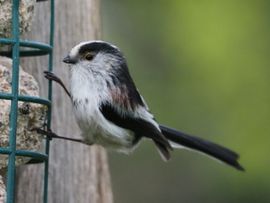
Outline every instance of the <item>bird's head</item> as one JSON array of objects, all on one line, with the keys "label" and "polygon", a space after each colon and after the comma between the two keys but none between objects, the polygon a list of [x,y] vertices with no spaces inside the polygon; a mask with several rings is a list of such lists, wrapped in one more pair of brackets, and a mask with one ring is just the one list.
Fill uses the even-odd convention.
[{"label": "bird's head", "polygon": [[[142,105],[143,103],[140,96],[136,89],[135,85],[129,73],[126,61],[123,55],[119,49],[115,46],[109,43],[102,41],[90,41],[86,42],[83,42],[79,44],[72,48],[68,55],[62,60],[71,66],[71,74],[73,77],[73,81],[77,82],[81,85],[82,79],[85,79],[93,85],[100,85],[98,89],[101,90],[105,90],[110,92],[111,97],[118,101],[118,103],[127,103],[128,99],[132,98],[132,102],[136,102]],[[126,98],[124,102],[124,97]]]},{"label": "bird's head", "polygon": [[63,62],[68,64],[72,66],[79,66],[89,68],[95,68],[93,69],[99,68],[104,70],[105,69],[114,69],[118,68],[120,64],[125,63],[125,60],[122,53],[121,52],[117,47],[107,42],[101,41],[86,41],[88,42],[84,42],[80,43],[72,48],[68,55],[63,59]]}]

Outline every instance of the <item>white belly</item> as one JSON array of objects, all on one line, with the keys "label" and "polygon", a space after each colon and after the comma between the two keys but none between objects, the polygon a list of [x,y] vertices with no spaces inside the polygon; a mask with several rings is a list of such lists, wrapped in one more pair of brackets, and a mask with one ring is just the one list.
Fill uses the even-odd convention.
[{"label": "white belly", "polygon": [[128,153],[130,151],[132,151],[135,137],[133,132],[130,131],[117,126],[104,118],[101,112],[97,109],[92,108],[89,104],[83,104],[76,106],[74,104],[74,110],[77,122],[82,132],[83,137],[88,144],[98,144],[103,146],[107,148]]}]

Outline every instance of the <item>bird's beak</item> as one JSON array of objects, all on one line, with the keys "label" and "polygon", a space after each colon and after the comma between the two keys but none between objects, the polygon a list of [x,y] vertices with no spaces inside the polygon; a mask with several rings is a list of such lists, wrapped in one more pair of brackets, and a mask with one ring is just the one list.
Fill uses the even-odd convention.
[{"label": "bird's beak", "polygon": [[73,60],[68,54],[63,60],[64,63],[71,64],[75,64],[77,62],[74,58]]}]

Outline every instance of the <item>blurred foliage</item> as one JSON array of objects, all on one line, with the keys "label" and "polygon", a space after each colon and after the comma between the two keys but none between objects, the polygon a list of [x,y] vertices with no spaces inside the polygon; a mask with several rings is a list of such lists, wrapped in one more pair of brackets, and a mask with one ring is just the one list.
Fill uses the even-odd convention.
[{"label": "blurred foliage", "polygon": [[171,161],[163,163],[151,142],[145,141],[132,155],[128,156],[110,153],[111,170],[115,202],[120,203],[150,202],[221,203],[258,202],[263,203],[270,202],[270,178],[267,174],[270,170],[270,160],[267,154],[270,152],[270,129],[269,125],[270,117],[270,96],[269,92],[270,82],[270,62],[269,58],[270,50],[270,2],[261,0],[255,1],[230,0],[226,1],[211,0],[207,1],[200,0],[170,0],[166,1],[158,0],[138,1],[124,0],[102,0],[102,18],[104,39],[117,45],[124,52],[129,64],[130,71],[137,85],[158,121],[186,132],[194,134],[232,148],[241,154],[241,163],[247,170],[244,174],[224,165],[219,164],[204,156],[184,150],[175,150]]}]

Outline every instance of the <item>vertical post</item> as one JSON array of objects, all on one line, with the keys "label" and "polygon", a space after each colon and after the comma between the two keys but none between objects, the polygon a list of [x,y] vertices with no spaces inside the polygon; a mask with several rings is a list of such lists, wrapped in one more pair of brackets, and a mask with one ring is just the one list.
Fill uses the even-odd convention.
[{"label": "vertical post", "polygon": [[[50,145],[50,141],[47,136],[46,141],[45,152],[48,156],[48,159],[45,161],[44,170],[43,197],[43,203],[47,203],[48,201],[48,184],[49,164],[49,157]],[[54,41],[54,0],[51,0],[50,5],[50,46],[53,47]],[[51,71],[53,70],[53,49],[52,49],[49,55],[49,59],[48,70]],[[52,101],[52,82],[50,79],[48,82],[48,100],[51,101]],[[47,124],[47,128],[50,129],[51,125],[51,106],[49,106],[48,113]]]},{"label": "vertical post", "polygon": [[16,150],[16,143],[17,121],[18,99],[19,74],[19,11],[19,0],[12,0],[12,37],[15,43],[13,44],[12,53],[13,62],[12,65],[12,94],[10,120],[9,144],[9,149],[10,147],[11,152],[9,155],[8,165],[7,184],[7,203],[13,203],[14,201],[15,183],[15,178],[16,170],[15,166]]}]

